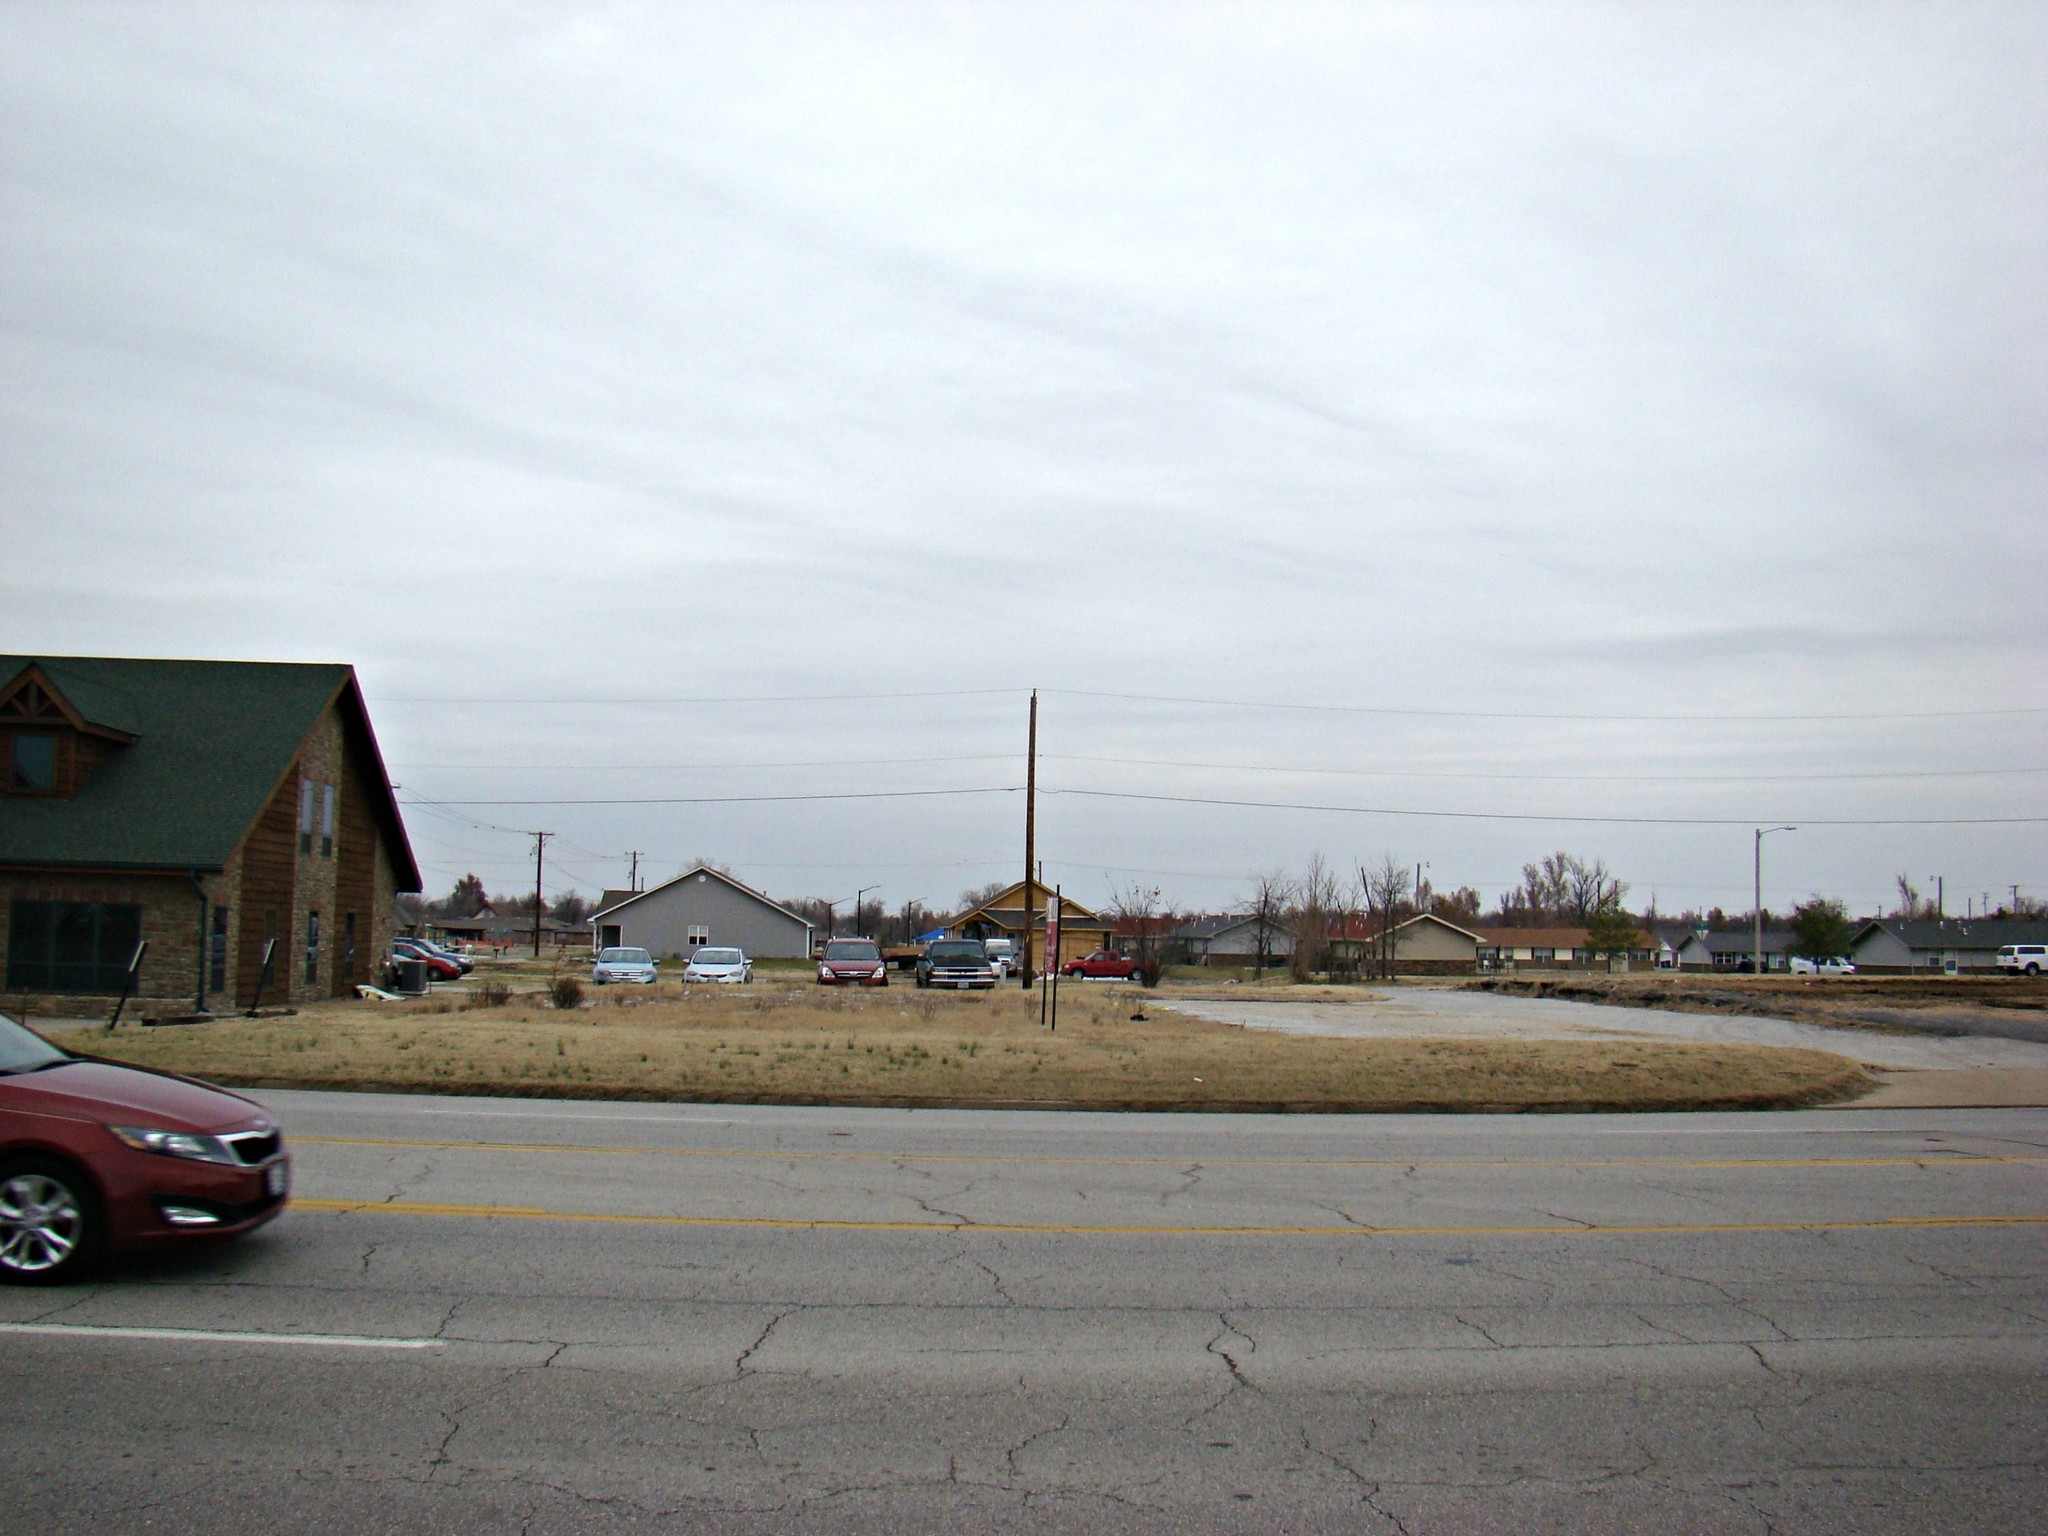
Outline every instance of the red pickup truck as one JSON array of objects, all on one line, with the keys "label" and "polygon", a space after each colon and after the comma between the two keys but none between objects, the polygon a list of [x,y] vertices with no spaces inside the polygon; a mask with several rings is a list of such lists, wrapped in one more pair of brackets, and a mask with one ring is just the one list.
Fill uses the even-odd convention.
[{"label": "red pickup truck", "polygon": [[1061,974],[1066,977],[1094,979],[1140,980],[1140,963],[1136,958],[1101,949],[1081,959],[1068,962],[1062,967]]}]

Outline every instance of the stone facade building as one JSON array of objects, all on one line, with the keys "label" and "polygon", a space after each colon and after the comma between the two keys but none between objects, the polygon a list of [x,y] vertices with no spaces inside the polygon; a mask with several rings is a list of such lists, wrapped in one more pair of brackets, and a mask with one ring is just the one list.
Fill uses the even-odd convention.
[{"label": "stone facade building", "polygon": [[377,981],[393,933],[395,893],[420,889],[420,879],[353,669],[344,665],[0,656],[0,959],[7,997],[31,999],[36,1012],[91,1015],[122,989],[139,940],[147,942],[134,989],[145,1014],[209,1013],[264,1002],[293,1002],[348,994],[356,983]]}]

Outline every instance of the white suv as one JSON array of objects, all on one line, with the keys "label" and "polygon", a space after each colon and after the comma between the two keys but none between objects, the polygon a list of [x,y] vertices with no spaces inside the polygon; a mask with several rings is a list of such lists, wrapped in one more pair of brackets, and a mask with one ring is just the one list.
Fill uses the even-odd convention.
[{"label": "white suv", "polygon": [[2002,973],[2034,976],[2048,970],[2048,944],[2016,944],[2002,946],[1997,953],[1997,967]]}]

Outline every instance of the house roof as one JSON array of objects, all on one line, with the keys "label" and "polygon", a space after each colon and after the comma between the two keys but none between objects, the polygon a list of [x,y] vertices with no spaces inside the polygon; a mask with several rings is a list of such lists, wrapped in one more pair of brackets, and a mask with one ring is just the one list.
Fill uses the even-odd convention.
[{"label": "house roof", "polygon": [[586,925],[700,875],[715,879],[736,891],[801,924],[808,930],[815,926],[809,920],[728,874],[711,866],[701,864],[667,881],[591,912],[585,920]]},{"label": "house roof", "polygon": [[[1018,881],[985,901],[960,913],[948,921],[946,927],[950,930],[978,917],[1013,930],[1022,927],[1025,882]],[[1072,898],[1061,895],[1061,923],[1066,926],[1110,928],[1107,920]],[[1031,900],[1034,927],[1042,927],[1045,912],[1055,893],[1033,880]]]},{"label": "house roof", "polygon": [[[1521,928],[1517,927],[1484,927],[1475,930],[1481,943],[1495,947],[1536,947],[1554,949],[1579,949],[1589,947],[1591,933],[1584,927]],[[1630,947],[1636,949],[1655,949],[1661,941],[1657,937],[1639,927],[1633,933]]]},{"label": "house roof", "polygon": [[1198,940],[1212,938],[1246,923],[1255,922],[1255,916],[1243,914],[1223,914],[1200,917],[1174,930],[1168,937],[1175,939]]},{"label": "house roof", "polygon": [[[1710,931],[1702,935],[1696,931],[1675,947],[1682,950],[1687,944],[1698,943],[1710,954],[1751,954],[1755,947],[1755,935],[1752,929]],[[1786,949],[1793,941],[1789,929],[1764,928],[1761,935],[1762,950],[1775,953]]]},{"label": "house roof", "polygon": [[113,750],[76,794],[67,799],[0,797],[0,865],[214,871],[225,866],[287,774],[307,737],[331,703],[369,756],[372,805],[389,844],[399,890],[419,890],[420,878],[352,667],[330,664],[0,655],[0,695],[8,692],[32,667],[97,735],[133,738]]},{"label": "house roof", "polygon": [[1917,950],[1970,949],[1996,949],[2005,945],[2048,943],[2048,919],[1990,918],[1986,919],[1879,919],[1867,921],[1858,928],[1850,943],[1860,943],[1873,929],[1887,932],[1909,948]]}]

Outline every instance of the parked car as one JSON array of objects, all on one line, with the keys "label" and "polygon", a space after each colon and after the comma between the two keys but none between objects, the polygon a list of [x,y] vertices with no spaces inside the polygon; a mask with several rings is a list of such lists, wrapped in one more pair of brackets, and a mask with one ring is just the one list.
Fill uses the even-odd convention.
[{"label": "parked car", "polygon": [[1140,963],[1136,958],[1105,950],[1099,950],[1083,958],[1068,962],[1061,969],[1062,976],[1089,979],[1139,980]]},{"label": "parked car", "polygon": [[454,959],[438,953],[418,940],[407,936],[398,936],[392,941],[392,954],[395,959],[414,959],[425,965],[431,977],[437,980],[458,980],[464,972]]},{"label": "parked car", "polygon": [[2048,969],[2048,944],[2016,944],[2003,946],[1997,951],[1996,966],[2004,974],[2036,976]]},{"label": "parked car", "polygon": [[753,979],[750,960],[740,948],[703,946],[693,953],[686,965],[683,977],[684,983],[701,982],[732,984],[749,984]]},{"label": "parked car", "polygon": [[817,980],[820,985],[854,984],[887,987],[887,966],[878,944],[870,939],[844,938],[828,940],[819,959]]},{"label": "parked car", "polygon": [[997,977],[980,940],[933,940],[917,963],[915,984],[920,987],[939,987],[957,989],[981,988],[994,989]]},{"label": "parked car", "polygon": [[8,1018],[0,1017],[0,1281],[34,1284],[69,1280],[106,1254],[245,1233],[277,1216],[288,1200],[291,1166],[276,1121],[256,1102],[201,1082],[72,1054]]},{"label": "parked car", "polygon": [[457,965],[463,975],[470,974],[475,968],[475,962],[468,955],[446,945],[427,939],[415,937],[413,941]]},{"label": "parked car", "polygon": [[614,947],[601,950],[592,966],[592,984],[601,985],[613,983],[654,984],[658,979],[657,966],[646,949],[637,947]]},{"label": "parked car", "polygon": [[1802,974],[1832,976],[1856,974],[1856,968],[1846,957],[1830,957],[1818,961],[1796,956],[1789,961],[1791,974]]},{"label": "parked car", "polygon": [[983,947],[990,962],[1001,978],[1016,975],[1018,964],[1014,941],[1007,938],[990,938],[983,941]]}]

